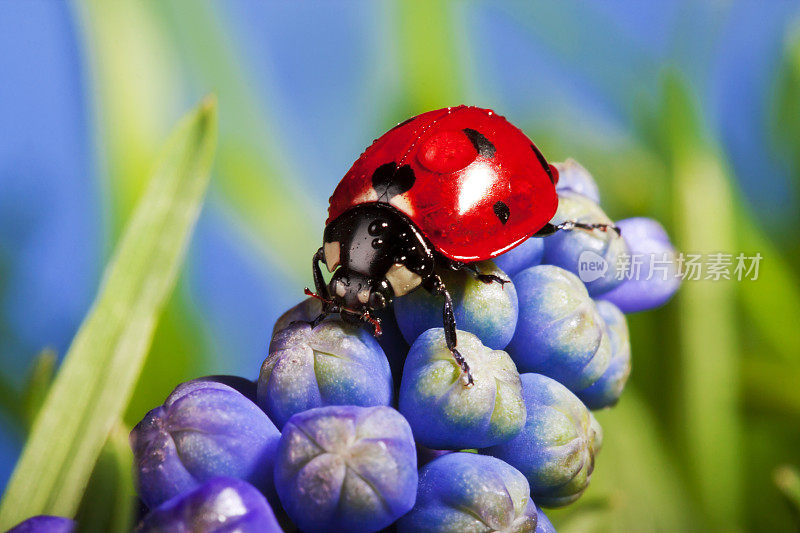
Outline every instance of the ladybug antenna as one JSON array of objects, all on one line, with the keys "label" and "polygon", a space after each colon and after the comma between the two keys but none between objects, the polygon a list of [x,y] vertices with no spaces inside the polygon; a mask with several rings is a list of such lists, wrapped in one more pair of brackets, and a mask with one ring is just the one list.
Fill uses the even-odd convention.
[{"label": "ladybug antenna", "polygon": [[346,312],[358,316],[361,321],[371,324],[374,329],[373,333],[375,337],[380,337],[382,333],[381,323],[380,319],[371,315],[368,311],[360,312],[353,309],[336,304],[332,299],[326,298],[312,291],[307,286],[304,290],[305,294],[319,300],[323,303],[323,313],[313,322],[316,324],[320,318],[330,313],[339,313]]},{"label": "ladybug antenna", "polygon": [[324,297],[312,291],[307,287],[305,287],[304,292],[307,295],[322,301],[325,307],[329,306],[333,306],[334,304],[333,300]]}]

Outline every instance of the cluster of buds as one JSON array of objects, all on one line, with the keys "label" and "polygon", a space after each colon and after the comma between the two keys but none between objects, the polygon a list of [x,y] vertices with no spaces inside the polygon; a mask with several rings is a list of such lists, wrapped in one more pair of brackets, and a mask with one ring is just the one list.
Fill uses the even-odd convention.
[{"label": "cluster of buds", "polygon": [[[444,274],[453,299],[459,351],[470,366],[475,385],[463,386],[462,370],[449,353],[441,323],[441,301],[421,290],[397,299],[393,310],[382,311],[384,335],[377,341],[368,331],[331,316],[316,324],[321,302],[310,297],[285,313],[276,323],[267,356],[256,379],[211,377],[182,384],[135,427],[131,435],[140,497],[149,511],[138,524],[139,531],[237,531],[372,532],[389,528],[401,532],[480,531],[555,531],[541,508],[561,507],[576,501],[588,487],[603,433],[592,411],[616,404],[631,371],[631,353],[625,313],[663,305],[677,289],[676,276],[618,276],[632,253],[677,257],[662,227],[654,220],[638,218],[616,222],[622,232],[577,229],[527,241],[491,262],[477,264],[480,271],[512,281],[488,284],[458,271]],[[612,222],[600,208],[597,186],[588,172],[572,160],[559,165],[559,208],[553,224],[570,220],[590,224]],[[606,268],[585,268],[586,253],[602,261]]]}]

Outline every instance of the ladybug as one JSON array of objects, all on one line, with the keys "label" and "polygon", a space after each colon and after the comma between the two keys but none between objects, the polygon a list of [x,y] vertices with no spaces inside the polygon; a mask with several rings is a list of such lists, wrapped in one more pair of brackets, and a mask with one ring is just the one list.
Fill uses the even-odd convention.
[{"label": "ladybug", "polygon": [[[585,224],[571,221],[555,226],[549,223],[559,206],[556,190],[558,172],[524,133],[492,110],[460,105],[427,112],[404,121],[374,141],[351,167],[330,197],[329,214],[324,231],[323,244],[312,258],[315,293],[306,288],[306,293],[323,301],[323,312],[312,324],[332,313],[339,313],[344,321],[372,324],[376,336],[380,335],[380,321],[374,313],[390,305],[393,300],[421,287],[443,299],[443,318],[446,343],[463,372],[465,385],[474,383],[467,363],[458,352],[452,298],[438,273],[441,269],[463,270],[485,283],[508,283],[498,276],[482,274],[474,263],[496,257],[530,238],[549,235],[560,229],[609,229],[604,224]],[[319,263],[324,263],[333,276],[326,285]]]}]

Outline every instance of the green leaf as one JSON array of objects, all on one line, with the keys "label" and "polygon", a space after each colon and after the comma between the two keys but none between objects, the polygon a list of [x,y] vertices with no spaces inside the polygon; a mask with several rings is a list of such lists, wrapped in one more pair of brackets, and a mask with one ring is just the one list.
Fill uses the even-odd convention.
[{"label": "green leaf", "polygon": [[265,102],[271,101],[268,87],[256,86],[249,81],[250,74],[242,63],[213,2],[193,0],[177,0],[145,4],[161,19],[164,29],[184,58],[182,68],[189,68],[203,86],[213,86],[226,113],[220,123],[220,137],[215,166],[214,190],[230,209],[224,210],[230,224],[246,243],[249,252],[255,251],[289,279],[296,279],[299,285],[307,280],[309,251],[317,249],[327,205],[317,205],[303,187],[308,182],[287,156],[292,153],[279,133],[278,120]]},{"label": "green leaf", "polygon": [[800,335],[795,334],[794,322],[800,315],[800,290],[797,285],[796,276],[788,262],[774,245],[769,235],[758,227],[753,216],[746,205],[740,204],[736,209],[739,217],[738,230],[743,252],[748,256],[755,256],[758,252],[763,258],[759,265],[758,278],[744,281],[738,284],[741,302],[749,324],[757,330],[769,350],[785,363],[797,365],[800,361]]},{"label": "green leaf", "polygon": [[163,305],[172,289],[207,187],[216,139],[216,99],[208,98],[179,125],[169,140],[147,188],[123,234],[105,274],[104,281],[92,309],[76,335],[35,423],[0,506],[0,529],[5,529],[26,518],[36,514],[74,515],[95,463],[113,426],[123,413],[141,371]]},{"label": "green leaf", "polygon": [[57,355],[52,349],[44,349],[35,358],[29,375],[28,380],[22,393],[21,406],[23,419],[26,426],[30,429],[45,399],[54,377],[57,360]]},{"label": "green leaf", "polygon": [[[86,43],[96,97],[97,138],[102,139],[103,151],[100,163],[109,229],[108,254],[144,191],[147,176],[166,136],[185,107],[177,87],[182,83],[183,64],[179,55],[174,53],[174,34],[155,12],[156,4],[147,2],[106,2],[101,0],[71,3]],[[176,384],[200,373],[208,373],[212,350],[200,317],[180,278],[161,314],[145,365],[135,389],[124,420],[133,424],[154,405],[160,404]],[[219,146],[215,158],[215,182],[219,181]],[[230,117],[230,102],[218,100]],[[217,87],[215,81],[200,83],[204,87]]]},{"label": "green leaf", "polygon": [[794,167],[794,176],[796,180],[800,175],[800,24],[795,24],[786,37],[786,42],[782,61],[777,71],[773,96],[771,103],[771,125],[772,135],[776,146]]},{"label": "green leaf", "polygon": [[403,93],[411,110],[414,114],[443,107],[460,105],[463,95],[462,73],[460,68],[460,56],[455,45],[456,27],[453,14],[454,4],[445,0],[410,0],[395,3],[398,42],[397,49],[402,51],[399,58],[402,75],[400,79],[406,82]]},{"label": "green leaf", "polygon": [[796,512],[800,513],[800,474],[796,468],[788,465],[784,465],[777,468],[773,473],[773,480],[775,484],[787,500],[792,506]]},{"label": "green leaf", "polygon": [[665,437],[658,426],[661,419],[650,410],[637,390],[627,387],[619,403],[613,408],[594,412],[603,430],[603,447],[595,458],[595,466],[590,484],[583,496],[574,504],[564,508],[545,511],[558,531],[575,533],[585,531],[621,532],[640,531],[684,531],[701,530],[700,526],[692,528],[697,506],[678,471],[674,446],[665,445]]},{"label": "green leaf", "polygon": [[129,443],[129,429],[121,423],[116,423],[99,457],[85,492],[76,518],[79,531],[115,533],[128,533],[134,526],[137,498],[134,486],[133,469],[133,458]]},{"label": "green leaf", "polygon": [[[742,479],[741,422],[738,411],[740,402],[739,347],[736,307],[736,282],[705,280],[685,281],[677,295],[682,381],[682,411],[679,416],[684,433],[688,470],[693,479],[697,496],[703,504],[714,527],[721,529],[734,529],[741,523],[743,483]],[[696,98],[683,78],[674,72],[666,78],[661,119],[665,129],[666,155],[672,166],[674,188],[676,239],[678,248],[688,254],[735,253],[738,222],[730,182],[725,168],[706,132]]]}]

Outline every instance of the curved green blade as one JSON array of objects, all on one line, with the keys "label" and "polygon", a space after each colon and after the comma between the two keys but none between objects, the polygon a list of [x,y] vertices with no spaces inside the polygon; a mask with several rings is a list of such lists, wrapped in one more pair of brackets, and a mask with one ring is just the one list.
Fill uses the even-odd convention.
[{"label": "curved green blade", "polygon": [[79,330],[37,417],[0,507],[0,530],[4,530],[33,515],[48,514],[73,517],[98,456],[112,428],[123,412],[142,368],[162,308],[174,285],[207,186],[216,140],[216,99],[209,98],[181,122],[170,138],[146,190],[123,234],[104,276],[104,281],[92,309]]}]

